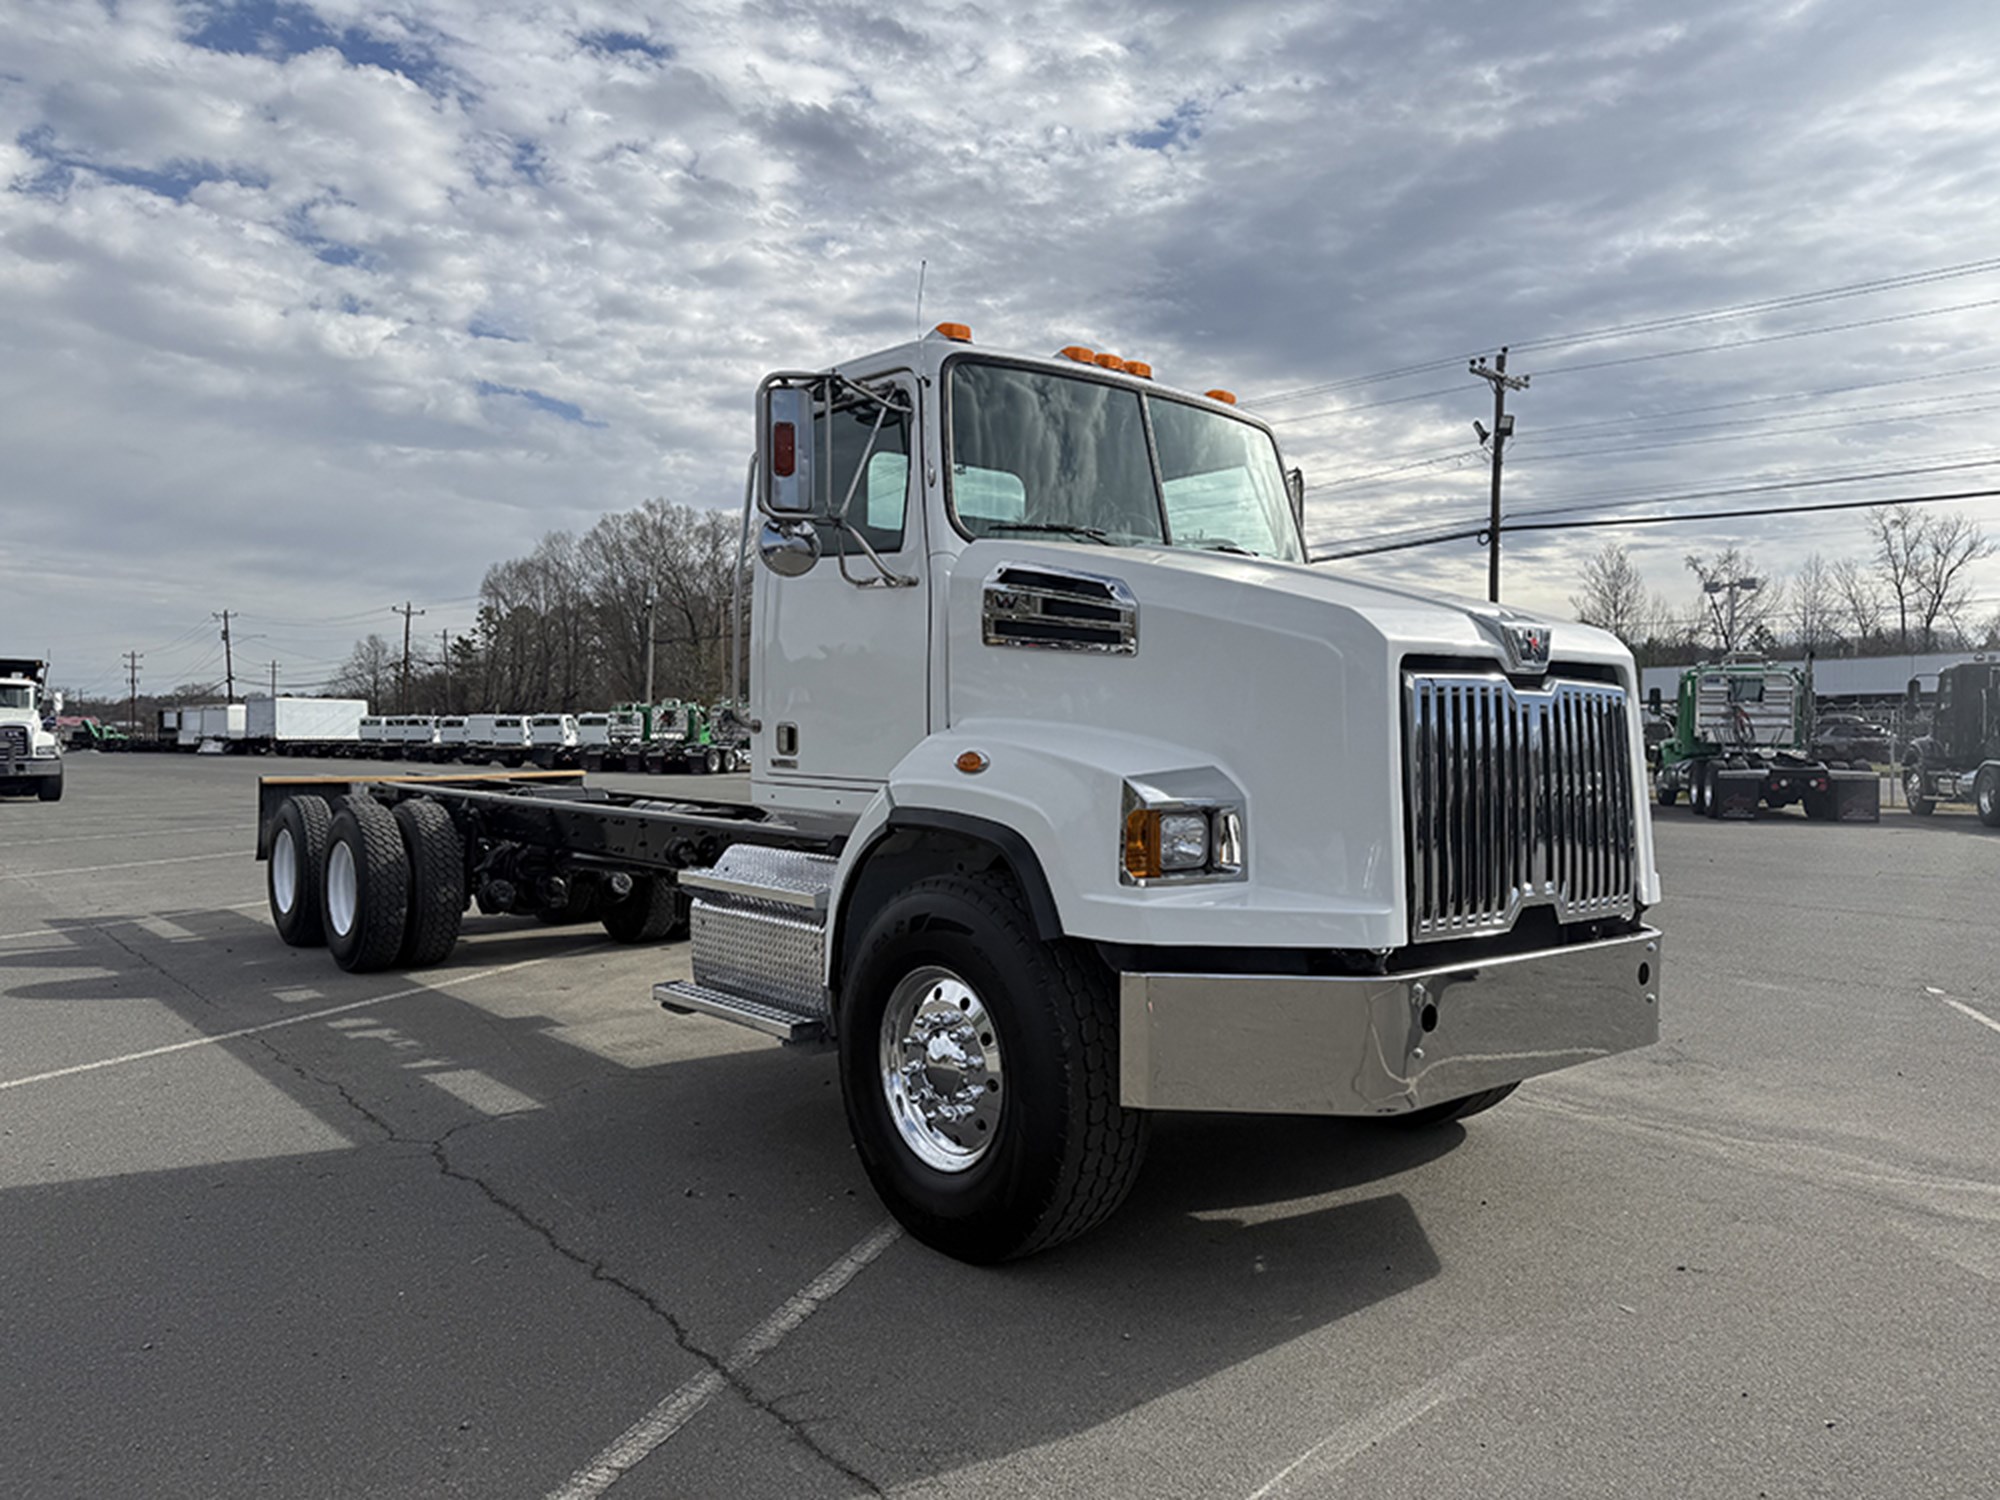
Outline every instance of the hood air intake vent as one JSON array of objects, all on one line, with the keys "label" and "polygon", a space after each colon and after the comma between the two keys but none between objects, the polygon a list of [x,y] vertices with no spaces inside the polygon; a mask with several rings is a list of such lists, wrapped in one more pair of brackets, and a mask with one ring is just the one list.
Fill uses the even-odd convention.
[{"label": "hood air intake vent", "polygon": [[984,582],[982,609],[983,640],[986,645],[1086,651],[1134,656],[1138,647],[1138,608],[1135,596],[1120,579],[1043,566],[1002,565]]}]

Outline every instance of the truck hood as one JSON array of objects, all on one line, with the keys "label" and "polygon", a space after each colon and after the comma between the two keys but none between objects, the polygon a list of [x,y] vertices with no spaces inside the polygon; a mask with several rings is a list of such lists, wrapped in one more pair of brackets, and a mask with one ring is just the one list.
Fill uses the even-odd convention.
[{"label": "truck hood", "polygon": [[[1117,737],[1128,750],[1098,749],[1097,758],[1123,755],[1127,777],[1214,769],[1239,789],[1249,813],[1253,895],[1260,904],[1319,912],[1307,930],[1355,934],[1331,946],[1391,946],[1403,940],[1404,668],[1489,669],[1518,676],[1521,626],[1549,645],[1548,677],[1615,678],[1627,693],[1641,902],[1656,900],[1636,680],[1631,657],[1614,636],[1574,622],[1554,623],[1486,602],[1439,597],[1303,565],[1219,552],[1161,548],[1108,548],[987,537],[957,556],[947,584],[946,728],[978,749],[986,742],[1044,746],[1043,788],[1088,774],[1062,765],[1087,734]],[[1096,589],[1121,609],[1133,636],[1107,651],[1104,612],[1073,608],[1066,574],[1082,602]],[[1187,896],[1219,909],[1229,895]],[[1117,804],[1115,785],[1096,799]]]}]

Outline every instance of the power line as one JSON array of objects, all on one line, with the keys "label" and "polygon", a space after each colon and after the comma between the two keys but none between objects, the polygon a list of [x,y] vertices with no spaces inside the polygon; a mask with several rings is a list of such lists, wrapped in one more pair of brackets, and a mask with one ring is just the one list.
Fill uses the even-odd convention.
[{"label": "power line", "polygon": [[[1894,505],[1943,503],[2000,496],[2000,488],[1927,495],[1917,495],[1688,513],[1592,518],[1558,521],[1502,521],[1500,530],[1511,533],[1621,526],[1677,524],[1698,521],[1839,511]],[[1312,564],[1406,550],[1456,540],[1485,539],[1489,527],[1477,526],[1419,539],[1324,554],[1309,559]]]},{"label": "power line", "polygon": [[[1789,295],[1542,338],[1509,340],[1510,347],[1520,350],[1541,350],[1599,341],[1802,306],[1982,274],[2000,268],[2000,256]],[[1450,368],[1477,355],[1473,352],[1297,388],[1245,400],[1244,406],[1254,407]]]}]

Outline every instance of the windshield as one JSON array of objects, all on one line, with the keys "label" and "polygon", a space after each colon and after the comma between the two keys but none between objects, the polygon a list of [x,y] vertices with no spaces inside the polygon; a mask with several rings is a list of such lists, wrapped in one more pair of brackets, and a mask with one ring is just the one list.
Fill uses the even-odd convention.
[{"label": "windshield", "polygon": [[1277,449],[1262,429],[1225,414],[1099,381],[960,359],[950,369],[951,504],[960,527],[974,537],[1039,533],[1108,545],[1158,544],[1243,551],[1299,561],[1300,555]]},{"label": "windshield", "polygon": [[33,707],[32,695],[34,690],[26,685],[16,684],[0,685],[0,708],[13,709],[28,709]]}]

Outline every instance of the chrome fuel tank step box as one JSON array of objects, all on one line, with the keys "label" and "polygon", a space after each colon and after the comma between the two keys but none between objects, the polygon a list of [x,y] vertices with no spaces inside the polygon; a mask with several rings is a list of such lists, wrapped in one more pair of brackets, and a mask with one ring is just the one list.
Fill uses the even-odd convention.
[{"label": "chrome fuel tank step box", "polygon": [[739,844],[727,850],[711,869],[680,872],[679,883],[693,895],[690,917],[693,981],[659,986],[655,994],[668,1007],[717,1015],[793,1041],[822,1033],[830,1013],[822,979],[826,912],[837,861],[831,856]]}]

